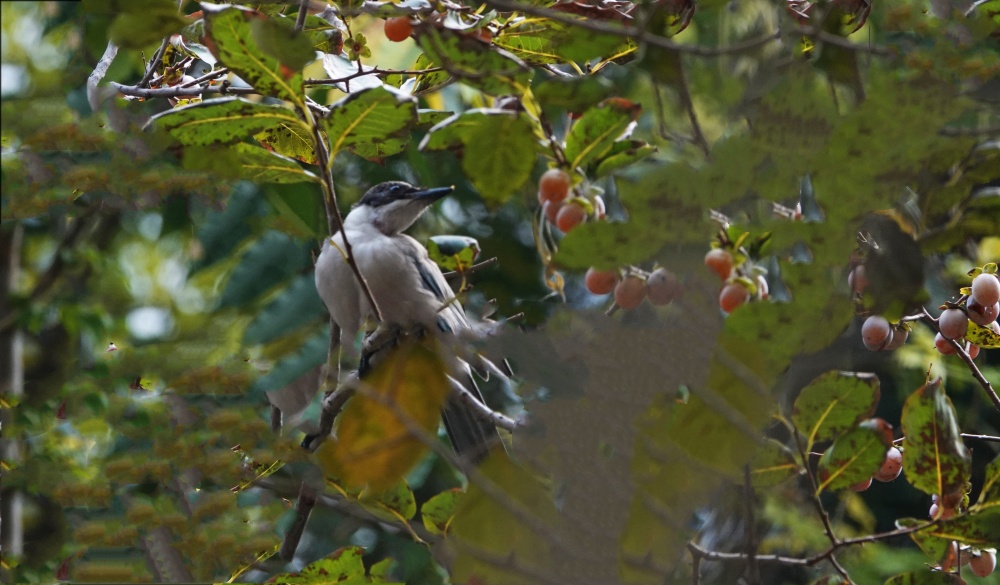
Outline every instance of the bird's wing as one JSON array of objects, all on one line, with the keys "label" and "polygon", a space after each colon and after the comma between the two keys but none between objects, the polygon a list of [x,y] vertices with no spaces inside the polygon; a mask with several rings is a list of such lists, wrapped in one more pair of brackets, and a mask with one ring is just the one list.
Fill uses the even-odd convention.
[{"label": "bird's wing", "polygon": [[460,301],[456,299],[453,291],[439,268],[429,257],[424,247],[410,237],[413,245],[407,248],[407,254],[420,279],[420,285],[442,303],[443,308],[439,310],[436,322],[439,330],[448,333],[454,333],[471,327]]}]

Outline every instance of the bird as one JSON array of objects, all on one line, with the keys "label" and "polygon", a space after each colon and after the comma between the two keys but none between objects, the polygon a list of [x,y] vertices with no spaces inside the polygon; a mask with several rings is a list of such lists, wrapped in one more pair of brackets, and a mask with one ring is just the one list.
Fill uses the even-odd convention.
[{"label": "bird", "polygon": [[[341,332],[341,346],[347,356],[362,358],[358,376],[365,377],[364,356],[360,356],[354,343],[366,322],[374,321],[376,316],[353,270],[347,261],[345,235],[358,270],[364,278],[381,314],[379,330],[389,327],[408,329],[416,327],[450,342],[470,334],[478,334],[437,264],[431,260],[425,247],[404,232],[434,203],[454,191],[453,187],[421,188],[402,181],[387,181],[371,187],[344,218],[341,230],[325,240],[315,266],[315,280],[318,293]],[[485,458],[491,446],[500,441],[496,426],[474,413],[472,407],[452,391],[443,408],[442,418],[456,454],[474,463]],[[479,403],[486,404],[477,387],[468,363],[456,356],[451,368],[452,380],[464,378],[463,385]]]}]

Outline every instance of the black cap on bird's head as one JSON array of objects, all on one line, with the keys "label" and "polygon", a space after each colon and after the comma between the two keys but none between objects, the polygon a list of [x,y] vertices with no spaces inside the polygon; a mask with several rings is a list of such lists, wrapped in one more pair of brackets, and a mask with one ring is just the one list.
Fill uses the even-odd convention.
[{"label": "black cap on bird's head", "polygon": [[408,228],[433,203],[453,191],[455,187],[422,188],[400,181],[388,181],[376,185],[369,189],[354,207],[347,219],[354,217],[359,221],[368,221],[385,234],[397,234]]}]

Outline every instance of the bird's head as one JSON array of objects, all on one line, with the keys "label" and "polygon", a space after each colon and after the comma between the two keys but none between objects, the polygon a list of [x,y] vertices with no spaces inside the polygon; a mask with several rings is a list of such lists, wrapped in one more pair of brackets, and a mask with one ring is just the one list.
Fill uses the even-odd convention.
[{"label": "bird's head", "polygon": [[417,187],[401,181],[390,181],[378,184],[369,189],[352,210],[347,219],[349,223],[369,223],[385,235],[396,235],[410,227],[431,204],[453,191],[453,187],[426,188]]}]

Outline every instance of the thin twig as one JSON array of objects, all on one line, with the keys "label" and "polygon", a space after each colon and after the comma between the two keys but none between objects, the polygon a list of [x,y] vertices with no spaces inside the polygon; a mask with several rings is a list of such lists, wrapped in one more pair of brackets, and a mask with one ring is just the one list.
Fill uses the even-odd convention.
[{"label": "thin twig", "polygon": [[314,145],[318,166],[321,172],[322,184],[324,192],[324,201],[328,222],[328,229],[331,237],[339,231],[344,243],[345,259],[352,270],[359,285],[363,291],[376,321],[382,322],[382,314],[366,280],[364,276],[360,271],[354,256],[352,246],[343,227],[343,219],[337,203],[336,192],[332,172],[332,157],[325,139],[320,128],[320,124],[315,121],[307,108],[302,113],[307,123],[312,129]]},{"label": "thin twig", "polygon": [[[823,506],[819,498],[818,487],[815,476],[810,465],[802,440],[801,435],[797,428],[793,428],[793,434],[796,446],[798,450],[810,484],[810,499],[816,509],[823,524],[825,532],[834,550],[839,546],[839,542],[835,534],[828,515]],[[846,580],[851,582],[849,575],[837,561],[832,551],[831,551],[827,559],[837,572]]]},{"label": "thin twig", "polygon": [[135,86],[129,86],[110,81],[110,85],[124,95],[145,98],[155,98],[159,97],[168,98],[195,97],[204,94],[212,94],[253,95],[261,93],[256,88],[228,87],[224,85],[199,87],[183,87],[177,86],[162,88],[142,88]]},{"label": "thin twig", "polygon": [[285,535],[279,550],[279,555],[281,559],[287,562],[293,559],[312,510],[315,505],[317,497],[316,491],[308,485],[308,481],[303,481],[295,505],[295,516]]},{"label": "thin twig", "polygon": [[754,508],[755,507],[754,494],[751,478],[750,465],[744,466],[744,484],[746,507],[747,536],[746,541],[747,566],[746,573],[748,582],[752,585],[759,585],[761,582],[761,577],[756,557],[758,544],[757,543]]},{"label": "thin twig", "polygon": [[169,43],[169,38],[164,38],[161,44],[152,57],[143,76],[136,85],[138,87],[148,87],[151,80],[158,67],[159,62],[162,58]]},{"label": "thin twig", "polygon": [[295,32],[300,32],[303,30],[310,3],[310,0],[301,0],[299,10],[294,27]]},{"label": "thin twig", "polygon": [[479,263],[474,264],[464,271],[451,271],[444,274],[446,279],[452,279],[470,275],[483,269],[496,265],[498,262],[498,257],[493,257]]}]

